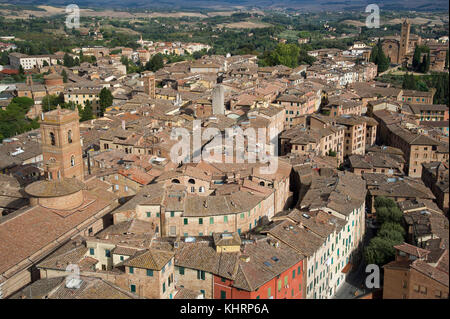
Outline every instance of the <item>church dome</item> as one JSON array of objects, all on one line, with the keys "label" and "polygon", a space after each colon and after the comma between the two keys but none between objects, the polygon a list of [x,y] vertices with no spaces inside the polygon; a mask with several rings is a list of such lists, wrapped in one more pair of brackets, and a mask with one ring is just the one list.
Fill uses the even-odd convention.
[{"label": "church dome", "polygon": [[83,191],[85,188],[85,184],[76,178],[65,178],[67,179],[44,180],[35,182],[29,185],[25,188],[25,192],[31,197],[30,201],[32,205],[39,205],[50,209],[67,210],[73,209],[80,206],[84,200]]}]

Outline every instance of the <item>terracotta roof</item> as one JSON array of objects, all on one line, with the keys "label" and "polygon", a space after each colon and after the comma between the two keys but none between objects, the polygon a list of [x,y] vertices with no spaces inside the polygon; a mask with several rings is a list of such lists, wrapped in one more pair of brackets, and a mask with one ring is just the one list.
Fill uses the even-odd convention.
[{"label": "terracotta roof", "polygon": [[123,261],[123,265],[128,266],[147,269],[160,270],[174,257],[174,253],[172,252],[149,249],[149,250],[137,253],[134,257],[132,257],[124,262]]},{"label": "terracotta roof", "polygon": [[411,268],[412,268],[431,278],[448,287],[449,285],[449,277],[448,272],[441,271],[440,269],[436,268],[425,262],[420,260],[416,260],[411,264]]},{"label": "terracotta roof", "polygon": [[217,246],[240,246],[241,242],[241,239],[237,232],[233,232],[235,233],[215,233],[213,234],[214,244]]},{"label": "terracotta roof", "polygon": [[420,248],[409,244],[407,243],[402,243],[404,244],[394,246],[394,248],[400,251],[407,253],[407,254],[415,256],[419,258],[424,258],[428,253],[429,255],[430,251],[425,249]]},{"label": "terracotta roof", "polygon": [[237,288],[249,291],[254,291],[269,281],[291,268],[302,260],[304,257],[293,249],[282,243],[276,246],[272,245],[270,240],[266,239],[262,239],[255,242],[245,245],[241,256],[245,258],[239,259],[239,266],[235,278],[232,285]]},{"label": "terracotta roof", "polygon": [[217,253],[211,241],[202,241],[200,242],[195,242],[191,243],[181,242],[175,254],[175,264],[180,267],[184,267],[192,269],[201,270],[223,277],[229,279],[233,279],[236,272],[236,268],[238,260],[238,253]]},{"label": "terracotta roof", "polygon": [[76,178],[63,178],[65,179],[44,180],[35,182],[29,185],[25,188],[25,192],[31,196],[36,197],[58,197],[67,195],[75,193],[86,188],[85,184]]},{"label": "terracotta roof", "polygon": [[[43,249],[51,250],[62,245],[57,240],[64,236],[69,236],[69,232],[75,232],[75,228],[84,224],[88,220],[95,221],[103,216],[115,207],[115,198],[111,192],[95,188],[91,190],[84,190],[85,203],[91,203],[61,216],[59,212],[38,206],[18,211],[0,219],[0,240],[3,244],[0,247],[0,256],[8,256],[8,258],[0,258],[0,273],[7,277],[12,276],[17,271],[33,262],[41,260],[44,256],[48,255],[49,251],[39,251]],[[19,269],[13,267],[19,265]]]}]

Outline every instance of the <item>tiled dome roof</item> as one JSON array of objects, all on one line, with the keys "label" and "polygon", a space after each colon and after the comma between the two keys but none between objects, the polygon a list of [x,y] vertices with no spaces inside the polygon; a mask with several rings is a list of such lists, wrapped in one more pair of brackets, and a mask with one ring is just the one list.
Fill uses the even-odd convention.
[{"label": "tiled dome roof", "polygon": [[85,188],[85,184],[79,180],[75,178],[65,178],[67,179],[49,180],[38,181],[29,185],[25,188],[25,192],[29,195],[33,197],[58,197],[72,194],[77,192]]}]

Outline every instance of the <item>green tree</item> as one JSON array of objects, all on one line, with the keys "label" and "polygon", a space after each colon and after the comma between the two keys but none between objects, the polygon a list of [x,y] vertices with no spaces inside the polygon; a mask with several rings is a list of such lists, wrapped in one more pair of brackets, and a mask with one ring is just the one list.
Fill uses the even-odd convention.
[{"label": "green tree", "polygon": [[377,196],[375,199],[374,205],[376,209],[380,208],[381,207],[397,207],[397,204],[390,198],[385,197],[381,196]]},{"label": "green tree", "polygon": [[61,75],[63,78],[63,82],[66,83],[68,82],[68,76],[66,71],[65,70],[64,68],[61,73]]},{"label": "green tree", "polygon": [[421,62],[421,51],[419,47],[420,46],[416,46],[414,52],[412,63],[412,66],[414,70],[416,70],[418,69]]},{"label": "green tree", "polygon": [[270,55],[270,59],[273,65],[283,65],[288,67],[293,68],[297,67],[300,55],[300,49],[296,44],[291,44],[279,43],[275,49]]},{"label": "green tree", "polygon": [[411,73],[412,74],[405,73],[403,77],[403,81],[402,86],[403,89],[414,90],[418,89],[417,88],[417,85],[416,80],[413,74]]},{"label": "green tree", "polygon": [[449,52],[447,49],[446,53],[445,64],[445,68],[448,69],[449,65]]},{"label": "green tree", "polygon": [[70,68],[71,67],[75,66],[75,62],[72,56],[71,56],[67,53],[65,53],[63,57],[63,65]]},{"label": "green tree", "polygon": [[8,53],[7,51],[3,51],[0,56],[0,64],[3,65],[8,65],[9,63],[9,58]]},{"label": "green tree", "polygon": [[13,105],[19,108],[25,113],[27,113],[34,104],[34,100],[30,98],[26,97],[15,97],[11,100],[10,105],[10,106]]},{"label": "green tree", "polygon": [[25,97],[16,97],[7,105],[5,109],[0,109],[0,142],[5,138],[11,137],[16,135],[40,127],[36,119],[30,120],[26,115],[30,109],[34,105],[34,101],[32,99]]},{"label": "green tree", "polygon": [[155,55],[149,60],[145,66],[145,69],[151,71],[155,72],[160,69],[164,67],[164,63],[163,56],[159,53]]},{"label": "green tree", "polygon": [[370,60],[371,62],[375,63],[378,67],[378,73],[384,72],[385,71],[389,68],[390,62],[388,58],[386,56],[382,48],[381,41],[379,40],[377,44],[372,49]]},{"label": "green tree", "polygon": [[100,91],[99,98],[100,114],[102,117],[106,108],[112,105],[113,101],[113,97],[111,93],[107,88],[104,88]]},{"label": "green tree", "polygon": [[375,236],[377,237],[372,238],[369,244],[364,251],[364,258],[367,264],[376,264],[380,266],[385,264],[389,262],[394,259],[395,254],[395,250],[394,246],[402,243],[402,241],[396,241],[389,238]]},{"label": "green tree", "polygon": [[56,109],[56,107],[60,104],[60,100],[59,96],[55,95],[47,95],[43,97],[42,102],[42,108],[43,112],[45,112]]},{"label": "green tree", "polygon": [[80,121],[85,121],[90,120],[94,118],[93,112],[92,105],[90,101],[86,101],[84,107],[81,112],[80,117]]},{"label": "green tree", "polygon": [[400,223],[403,217],[403,212],[397,207],[381,207],[376,210],[376,219],[379,224],[382,224],[386,222],[393,222]]},{"label": "green tree", "polygon": [[401,236],[405,236],[406,233],[405,230],[401,224],[394,222],[386,222],[382,224],[379,230],[377,235],[379,235],[383,233],[387,233],[396,232],[400,234]]}]

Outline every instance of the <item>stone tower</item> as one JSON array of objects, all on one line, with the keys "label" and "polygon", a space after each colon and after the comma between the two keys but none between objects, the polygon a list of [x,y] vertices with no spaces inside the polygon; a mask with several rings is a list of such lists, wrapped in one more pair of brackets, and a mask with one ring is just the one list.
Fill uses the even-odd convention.
[{"label": "stone tower", "polygon": [[399,64],[402,64],[409,50],[408,45],[409,45],[410,29],[411,24],[410,23],[407,17],[402,24],[401,29],[401,35],[399,52],[399,56],[398,60]]},{"label": "stone tower", "polygon": [[219,84],[217,86],[213,88],[212,95],[212,103],[213,113],[214,115],[221,114],[225,114],[224,99],[224,90],[225,92],[223,85]]},{"label": "stone tower", "polygon": [[150,72],[144,74],[144,90],[146,94],[150,96],[151,99],[155,99],[156,92],[155,89],[155,77],[154,73]]},{"label": "stone tower", "polygon": [[41,114],[40,127],[44,168],[46,178],[50,180],[68,178],[76,178],[82,182],[84,179],[84,173],[81,142],[80,137],[78,110],[58,109]]}]

